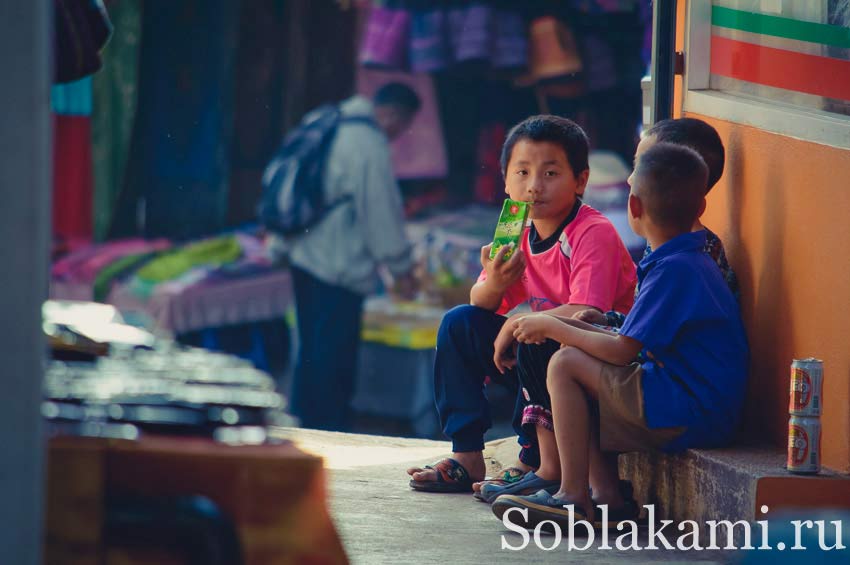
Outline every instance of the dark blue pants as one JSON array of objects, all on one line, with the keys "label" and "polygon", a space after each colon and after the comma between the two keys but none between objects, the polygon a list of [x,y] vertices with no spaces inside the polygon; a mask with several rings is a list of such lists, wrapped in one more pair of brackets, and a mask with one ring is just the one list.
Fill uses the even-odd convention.
[{"label": "dark blue pants", "polygon": [[[435,396],[443,432],[453,441],[453,452],[464,452],[484,450],[483,435],[492,425],[489,405],[484,389],[488,376],[490,381],[506,386],[517,395],[512,425],[521,444],[520,460],[535,468],[539,466],[539,450],[535,436],[524,434],[521,426],[522,412],[525,402],[518,385],[517,369],[501,375],[493,363],[494,349],[493,342],[507,318],[490,311],[470,305],[461,305],[447,312],[442,321],[438,334],[435,367]],[[528,355],[523,345],[517,355],[524,372],[542,373],[544,381],[548,357],[537,355]]]},{"label": "dark blue pants", "polygon": [[363,297],[349,290],[325,283],[303,270],[291,267],[296,305],[299,344],[291,395],[292,413],[300,419],[303,427],[346,432],[350,422],[350,401],[353,396],[357,366],[357,357],[362,319]]}]

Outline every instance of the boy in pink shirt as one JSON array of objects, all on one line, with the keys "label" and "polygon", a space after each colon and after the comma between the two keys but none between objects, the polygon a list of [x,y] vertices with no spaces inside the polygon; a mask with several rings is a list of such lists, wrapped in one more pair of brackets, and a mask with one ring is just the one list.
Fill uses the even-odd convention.
[{"label": "boy in pink shirt", "polygon": [[[634,264],[612,224],[598,212],[580,201],[589,176],[587,137],[581,128],[570,120],[554,116],[534,116],[513,127],[502,149],[502,165],[507,194],[514,200],[531,202],[531,222],[521,238],[520,249],[505,261],[506,246],[490,261],[490,244],[481,249],[482,273],[470,293],[470,305],[456,307],[445,315],[438,334],[435,368],[435,395],[444,433],[453,440],[453,455],[430,466],[409,469],[411,489],[436,492],[469,492],[474,482],[484,479],[483,437],[491,422],[484,386],[488,382],[499,382],[517,390],[517,374],[545,375],[549,358],[559,349],[553,340],[517,346],[510,324],[517,316],[505,317],[516,306],[527,301],[533,311],[548,311],[566,317],[589,308],[604,312],[613,309],[630,310],[633,301],[636,276]],[[506,471],[504,481],[520,483],[540,464],[536,438],[522,433],[522,425],[552,416],[526,404],[527,400],[519,389],[513,424],[522,447],[519,465]],[[529,489],[544,488],[535,483]]]},{"label": "boy in pink shirt", "polygon": [[[527,258],[525,272],[522,277],[505,291],[497,313],[505,314],[518,305],[527,302],[533,311],[542,311],[566,304],[584,304],[601,311],[604,304],[612,302],[628,310],[633,302],[633,297],[628,296],[627,290],[633,286],[634,280],[630,277],[621,275],[635,269],[630,257],[619,254],[623,244],[617,233],[610,230],[611,224],[601,213],[577,200],[577,205],[565,221],[566,226],[557,233],[557,244],[541,245],[534,225],[526,227],[519,248]],[[479,277],[478,282],[486,281],[487,273],[485,268]],[[535,229],[534,238],[528,236]],[[531,239],[536,239],[533,249]]]}]

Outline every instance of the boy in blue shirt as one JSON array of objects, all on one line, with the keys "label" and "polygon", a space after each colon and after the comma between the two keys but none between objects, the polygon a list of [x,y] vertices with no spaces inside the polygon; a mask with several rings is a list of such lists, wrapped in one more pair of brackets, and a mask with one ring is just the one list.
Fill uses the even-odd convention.
[{"label": "boy in blue shirt", "polygon": [[543,313],[530,315],[513,322],[515,339],[523,343],[539,343],[551,338],[563,346],[550,362],[546,381],[523,380],[524,393],[553,414],[554,430],[537,429],[542,461],[536,474],[545,480],[560,480],[560,488],[554,495],[544,490],[530,496],[503,495],[494,500],[493,509],[499,518],[512,506],[528,510],[529,528],[549,519],[565,527],[569,514],[564,505],[574,504],[575,519],[598,520],[599,504],[609,505],[609,521],[636,518],[637,504],[623,499],[618,482],[616,453],[631,451],[675,451],[693,447],[715,447],[729,442],[738,421],[745,393],[749,352],[737,303],[712,259],[704,252],[706,232],[690,230],[704,208],[708,170],[702,158],[690,148],[661,141],[640,156],[630,180],[629,221],[633,231],[646,238],[653,252],[642,260],[637,271],[642,290],[618,335],[582,322]]},{"label": "boy in blue shirt", "polygon": [[[725,150],[719,134],[715,128],[703,120],[689,117],[661,120],[644,132],[635,152],[635,162],[647,150],[658,142],[668,142],[686,146],[696,151],[702,157],[708,168],[707,195],[721,178],[725,167]],[[706,245],[705,250],[717,264],[736,300],[740,302],[740,291],[737,277],[728,261],[722,241],[712,230],[702,224],[699,218],[693,224],[692,231],[706,231]],[[590,309],[574,314],[576,319],[613,328],[621,328],[625,319],[625,313],[614,311],[603,313]],[[644,257],[652,251],[648,245],[645,250]]]}]

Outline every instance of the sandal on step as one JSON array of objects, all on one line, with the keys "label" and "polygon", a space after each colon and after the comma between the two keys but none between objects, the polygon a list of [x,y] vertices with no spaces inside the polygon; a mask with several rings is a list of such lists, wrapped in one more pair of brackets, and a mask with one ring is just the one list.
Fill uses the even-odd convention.
[{"label": "sandal on step", "polygon": [[420,481],[411,478],[409,485],[412,489],[425,492],[450,493],[466,493],[472,490],[472,481],[467,470],[457,461],[451,458],[445,458],[431,465],[424,466],[423,469],[429,469],[437,472],[437,480]]}]

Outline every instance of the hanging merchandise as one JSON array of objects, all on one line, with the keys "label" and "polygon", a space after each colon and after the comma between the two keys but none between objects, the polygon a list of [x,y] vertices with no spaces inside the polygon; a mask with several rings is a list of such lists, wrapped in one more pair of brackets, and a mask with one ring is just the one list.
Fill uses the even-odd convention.
[{"label": "hanging merchandise", "polygon": [[141,51],[139,100],[127,178],[121,198],[128,204],[116,212],[112,225],[134,225],[139,212],[138,201],[144,202],[144,234],[149,237],[160,236],[181,239],[203,236],[222,228],[226,217],[229,144],[232,124],[232,94],[234,90],[234,62],[238,37],[238,3],[227,0],[185,0],[179,3],[159,2],[155,10],[143,10],[143,42]]},{"label": "hanging merchandise", "polygon": [[370,11],[359,56],[360,63],[365,66],[392,69],[407,69],[410,21],[411,17],[410,12],[402,8],[400,2],[391,0],[386,0],[379,2],[374,2]]},{"label": "hanging merchandise", "polygon": [[[574,7],[579,11],[586,13],[604,14],[628,12],[633,11],[639,3],[637,0],[574,0]],[[648,6],[651,2],[642,2]]]},{"label": "hanging merchandise", "polygon": [[91,116],[93,107],[92,84],[92,80],[89,76],[78,81],[62,84],[58,84],[51,87],[51,105],[53,113],[58,115],[81,116]]},{"label": "hanging merchandise", "polygon": [[56,237],[68,239],[89,239],[92,235],[92,172],[91,149],[91,120],[89,116],[55,115],[54,119],[53,150],[53,230]]},{"label": "hanging merchandise", "polygon": [[54,0],[54,27],[55,83],[63,83],[72,82],[93,74],[101,68],[102,64],[99,52],[107,42],[112,32],[112,25],[101,0]]},{"label": "hanging merchandise", "polygon": [[477,160],[478,167],[475,180],[474,193],[476,202],[487,204],[494,204],[504,199],[504,180],[501,169],[500,158],[500,149],[506,134],[506,129],[503,123],[493,123],[481,127],[479,131],[477,150]]},{"label": "hanging merchandise", "polygon": [[459,63],[477,61],[489,62],[491,53],[491,34],[492,10],[488,4],[478,1],[474,1],[470,3],[456,1],[449,7],[448,16],[451,44],[455,61]]},{"label": "hanging merchandise", "polygon": [[53,232],[58,238],[68,240],[80,239],[87,240],[92,236],[92,172],[91,145],[92,81],[90,77],[70,83],[54,85],[51,90],[51,104],[54,114],[54,133],[53,156],[54,177],[53,186]]},{"label": "hanging merchandise", "polygon": [[106,239],[117,198],[123,184],[131,134],[136,113],[138,93],[138,72],[142,25],[141,0],[109,0],[108,7],[116,32],[102,54],[104,68],[93,77],[93,95],[95,111],[92,117],[92,148],[94,175],[94,236],[96,240]]},{"label": "hanging merchandise", "polygon": [[530,69],[532,78],[539,83],[564,81],[576,78],[583,71],[583,66],[572,30],[561,21],[552,16],[546,16],[536,19],[531,23],[529,35],[530,51]]},{"label": "hanging merchandise", "polygon": [[448,70],[452,65],[478,63],[498,69],[523,68],[527,62],[527,46],[525,22],[519,6],[507,0],[373,0],[369,9],[359,55],[361,65],[389,70],[410,70],[414,72],[434,72]]},{"label": "hanging merchandise", "polygon": [[580,41],[585,60],[589,61],[584,77],[587,92],[596,92],[617,87],[618,77],[615,54],[609,42],[592,32],[583,34]]},{"label": "hanging merchandise", "polygon": [[521,68],[527,65],[528,57],[528,46],[525,22],[521,14],[504,6],[497,4],[493,17],[493,23],[492,64],[494,68],[501,69]]},{"label": "hanging merchandise", "polygon": [[435,2],[431,0],[420,0],[412,3],[410,45],[410,64],[412,72],[434,72],[444,70],[451,63],[451,54],[449,50],[447,41],[448,27],[447,15],[440,2]]},{"label": "hanging merchandise", "polygon": [[239,42],[237,58],[233,122],[233,135],[230,153],[231,168],[228,195],[228,225],[237,225],[256,220],[256,206],[260,197],[262,172],[274,153],[283,135],[284,82],[289,34],[281,31],[286,29],[285,7],[280,0],[253,0],[241,3]]}]

